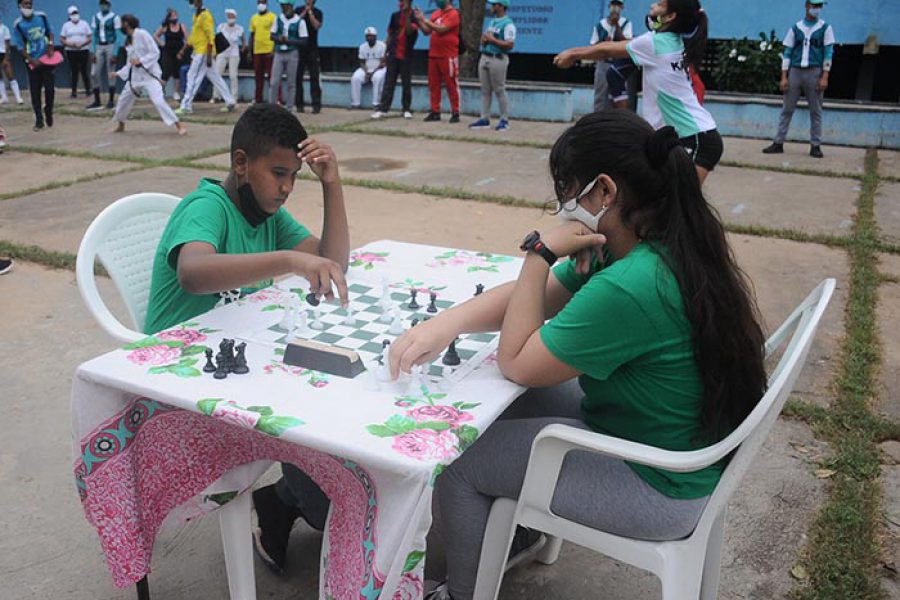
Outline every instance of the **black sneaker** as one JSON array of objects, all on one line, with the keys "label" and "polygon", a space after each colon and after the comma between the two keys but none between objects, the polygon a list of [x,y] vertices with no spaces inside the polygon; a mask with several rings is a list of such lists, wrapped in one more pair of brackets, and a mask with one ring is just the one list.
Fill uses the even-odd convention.
[{"label": "black sneaker", "polygon": [[8,258],[0,258],[0,275],[4,275],[11,271],[14,263],[12,259]]},{"label": "black sneaker", "polygon": [[321,112],[321,106],[314,106],[312,109],[312,114],[320,114]]},{"label": "black sneaker", "polygon": [[111,98],[107,103],[105,107],[107,110],[111,110],[115,109],[115,104],[113,100]]},{"label": "black sneaker", "polygon": [[45,110],[45,120],[47,127],[52,128],[54,124],[54,117],[52,113],[53,112],[46,112]]},{"label": "black sneaker", "polygon": [[253,507],[256,515],[256,525],[253,529],[254,550],[270,570],[279,575],[283,575],[286,562],[286,553],[291,530],[297,518],[303,515],[296,507],[287,505],[279,498],[274,484],[253,491]]},{"label": "black sneaker", "polygon": [[295,112],[298,113],[305,113],[305,107],[303,106],[298,106],[300,107],[296,107]]},{"label": "black sneaker", "polygon": [[810,156],[817,158],[823,158],[824,156],[821,149],[820,145],[811,145],[810,150]]},{"label": "black sneaker", "polygon": [[449,123],[459,123],[460,121],[460,114],[458,113],[453,113],[450,118]]},{"label": "black sneaker", "polygon": [[780,154],[784,152],[783,144],[773,142],[773,143],[762,150],[763,154]]},{"label": "black sneaker", "polygon": [[507,571],[519,565],[534,559],[546,542],[546,536],[540,531],[520,526],[517,526],[509,552],[506,569]]},{"label": "black sneaker", "polygon": [[439,113],[429,112],[427,116],[422,120],[425,122],[436,122],[441,120],[441,116]]},{"label": "black sneaker", "polygon": [[69,97],[71,98],[69,99],[77,99],[78,96],[76,91],[72,91]]},{"label": "black sneaker", "polygon": [[95,99],[91,104],[86,107],[86,110],[90,111],[94,111],[101,110],[102,106],[100,101]]},{"label": "black sneaker", "polygon": [[33,127],[33,131],[35,132],[39,132],[43,130],[45,126],[43,122],[37,122]]}]

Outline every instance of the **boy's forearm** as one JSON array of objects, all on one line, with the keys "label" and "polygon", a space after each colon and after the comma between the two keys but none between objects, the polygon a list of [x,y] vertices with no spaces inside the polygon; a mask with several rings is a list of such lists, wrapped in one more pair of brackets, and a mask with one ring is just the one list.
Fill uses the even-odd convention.
[{"label": "boy's forearm", "polygon": [[198,295],[209,294],[244,287],[291,272],[294,251],[276,251],[263,253],[239,255],[218,254],[214,253],[180,256],[178,266],[178,282],[187,293]]},{"label": "boy's forearm", "polygon": [[323,183],[324,209],[324,219],[319,251],[320,255],[337,263],[345,273],[348,267],[350,245],[349,238],[348,221],[341,182],[338,180],[331,183]]}]

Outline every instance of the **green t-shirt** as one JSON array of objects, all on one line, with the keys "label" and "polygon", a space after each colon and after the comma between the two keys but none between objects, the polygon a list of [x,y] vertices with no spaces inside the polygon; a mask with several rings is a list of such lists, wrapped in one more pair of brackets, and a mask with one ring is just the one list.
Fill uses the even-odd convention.
[{"label": "green t-shirt", "polygon": [[[628,255],[601,269],[598,262],[590,275],[577,275],[573,260],[554,268],[555,277],[574,295],[561,312],[541,329],[542,340],[553,355],[582,373],[579,379],[583,392],[582,411],[584,420],[594,431],[668,450],[685,451],[702,447],[700,421],[703,387],[692,349],[690,324],[686,316],[677,280],[663,260],[651,246],[642,242],[635,246]],[[650,485],[668,497],[687,499],[710,495],[721,476],[722,464],[717,464],[693,473],[679,473],[628,463]]]},{"label": "green t-shirt", "polygon": [[[182,245],[191,242],[205,242],[211,244],[219,254],[249,254],[291,249],[312,234],[283,208],[257,228],[252,227],[236,207],[218,181],[204,178],[196,190],[183,199],[170,217],[155,254],[151,280],[151,287],[144,333],[154,333],[195,317],[212,309],[220,299],[220,294],[191,295],[182,289],[177,278],[178,253]],[[248,293],[269,285],[272,281],[263,281],[243,290]]]}]

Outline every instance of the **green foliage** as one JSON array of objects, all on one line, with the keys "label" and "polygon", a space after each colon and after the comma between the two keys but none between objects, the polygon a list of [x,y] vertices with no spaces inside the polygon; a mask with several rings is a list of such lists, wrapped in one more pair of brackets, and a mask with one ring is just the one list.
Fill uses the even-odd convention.
[{"label": "green foliage", "polygon": [[774,29],[768,36],[761,32],[758,40],[745,39],[724,41],[719,47],[716,64],[713,73],[718,89],[725,91],[756,93],[779,93],[779,79],[782,45],[775,35]]}]

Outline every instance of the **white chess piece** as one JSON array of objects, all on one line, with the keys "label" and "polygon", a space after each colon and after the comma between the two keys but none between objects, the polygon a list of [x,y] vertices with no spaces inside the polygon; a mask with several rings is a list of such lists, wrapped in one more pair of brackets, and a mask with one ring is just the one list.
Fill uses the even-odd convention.
[{"label": "white chess piece", "polygon": [[451,378],[452,372],[452,368],[449,366],[443,366],[441,373],[441,379],[439,383],[439,388],[443,391],[449,391],[453,386],[453,382]]},{"label": "white chess piece", "polygon": [[324,330],[324,325],[321,319],[322,314],[320,307],[314,307],[314,317],[313,322],[308,325],[310,329],[317,330]]},{"label": "white chess piece", "polygon": [[376,375],[378,380],[382,382],[391,382],[390,361],[390,345],[384,347],[383,351],[382,360],[383,364],[378,367]]},{"label": "white chess piece", "polygon": [[399,311],[395,309],[393,312],[393,319],[390,327],[388,333],[395,335],[399,335],[405,332],[403,323],[402,318]]},{"label": "white chess piece", "polygon": [[307,320],[307,312],[304,308],[298,311],[298,322],[296,328],[296,334],[303,336],[308,335],[310,331]]},{"label": "white chess piece", "polygon": [[293,334],[295,323],[295,308],[292,303],[284,307],[284,314],[282,319],[278,326],[280,328],[284,330],[289,334]]},{"label": "white chess piece", "polygon": [[416,364],[411,370],[410,380],[406,389],[405,396],[414,398],[418,398],[422,396],[422,367]]},{"label": "white chess piece", "polygon": [[346,310],[347,310],[347,314],[343,321],[343,325],[353,327],[357,326],[357,320],[355,316],[355,312],[353,311],[352,307],[348,306]]}]

